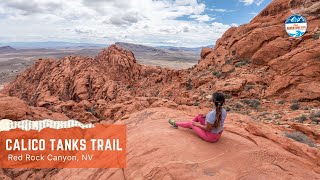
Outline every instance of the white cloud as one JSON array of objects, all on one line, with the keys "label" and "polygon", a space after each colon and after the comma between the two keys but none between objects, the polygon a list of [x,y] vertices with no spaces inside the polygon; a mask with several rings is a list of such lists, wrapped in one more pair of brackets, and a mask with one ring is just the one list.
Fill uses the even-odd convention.
[{"label": "white cloud", "polygon": [[179,46],[201,46],[215,43],[215,41],[231,26],[220,23],[211,23],[215,18],[205,13],[206,5],[196,0],[160,0],[156,1],[152,0],[130,0],[126,1],[110,0],[75,0],[71,1],[57,0],[12,0],[10,1],[0,1],[0,17],[2,18],[0,22],[2,38],[3,41],[50,41],[54,40],[61,41],[105,43],[113,43],[116,41],[123,41],[155,45],[172,44]]},{"label": "white cloud", "polygon": [[229,26],[234,27],[238,27],[239,25],[235,23],[233,23]]},{"label": "white cloud", "polygon": [[256,3],[257,6],[260,6],[263,2],[265,0],[257,0]]},{"label": "white cloud", "polygon": [[221,13],[226,12],[233,12],[236,10],[232,10],[217,8],[212,8],[208,10],[216,12],[223,12]]},{"label": "white cloud", "polygon": [[255,16],[259,14],[256,12],[250,12],[249,14]]},{"label": "white cloud", "polygon": [[214,20],[216,19],[209,16],[206,14],[204,15],[191,15],[190,18],[195,19],[201,22],[205,22]]},{"label": "white cloud", "polygon": [[248,6],[253,4],[257,4],[255,5],[260,6],[262,4],[264,0],[240,0],[240,2],[244,3],[244,5]]},{"label": "white cloud", "polygon": [[249,5],[253,4],[254,2],[254,0],[240,0],[240,2],[241,2],[248,6]]}]

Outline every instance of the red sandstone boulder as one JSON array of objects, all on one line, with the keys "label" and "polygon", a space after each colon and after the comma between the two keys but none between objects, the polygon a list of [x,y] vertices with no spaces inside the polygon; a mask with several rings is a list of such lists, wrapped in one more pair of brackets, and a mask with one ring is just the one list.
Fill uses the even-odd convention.
[{"label": "red sandstone boulder", "polygon": [[69,118],[63,114],[59,113],[53,112],[47,109],[38,107],[32,107],[28,106],[25,102],[15,97],[11,97],[1,94],[0,95],[0,119],[21,120],[29,119],[30,120],[50,119],[55,120],[68,120]]},{"label": "red sandstone boulder", "polygon": [[210,48],[202,48],[200,56],[202,59],[205,59],[207,55],[208,55],[214,50]]},{"label": "red sandstone boulder", "polygon": [[246,82],[246,80],[244,79],[240,79],[234,78],[232,79],[217,81],[216,82],[214,85],[214,89],[218,91],[229,92],[237,92],[241,91]]},{"label": "red sandstone boulder", "polygon": [[19,99],[14,97],[10,97],[0,94],[0,119],[4,119],[19,120],[26,119],[30,114],[31,116],[31,109],[30,107],[26,105],[26,103]]}]

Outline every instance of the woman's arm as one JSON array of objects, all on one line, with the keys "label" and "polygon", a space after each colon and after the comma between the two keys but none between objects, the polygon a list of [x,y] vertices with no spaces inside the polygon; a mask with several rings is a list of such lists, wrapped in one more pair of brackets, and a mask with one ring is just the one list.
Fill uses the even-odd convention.
[{"label": "woman's arm", "polygon": [[206,131],[210,132],[213,128],[213,124],[212,124],[208,122],[206,122],[206,126],[204,125],[199,124],[201,123],[196,122],[192,122],[192,124],[200,128],[201,128]]}]

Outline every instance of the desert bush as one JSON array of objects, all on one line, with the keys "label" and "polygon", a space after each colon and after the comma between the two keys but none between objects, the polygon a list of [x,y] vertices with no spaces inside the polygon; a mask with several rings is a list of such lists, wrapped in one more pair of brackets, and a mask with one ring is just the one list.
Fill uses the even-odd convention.
[{"label": "desert bush", "polygon": [[239,62],[235,63],[235,67],[240,67],[245,65],[250,64],[250,60],[245,58],[243,60],[242,58]]},{"label": "desert bush", "polygon": [[316,111],[318,112],[314,112],[310,114],[310,117],[316,117],[320,118],[320,111]]},{"label": "desert bush", "polygon": [[94,116],[99,119],[100,117],[99,113],[96,111],[94,107],[88,107],[84,109],[88,112],[89,112]]},{"label": "desert bush", "polygon": [[221,77],[221,73],[217,71],[214,71],[212,72],[213,76],[214,76],[218,78]]},{"label": "desert bush", "polygon": [[254,89],[254,87],[255,85],[250,84],[246,84],[244,88],[246,90],[244,91],[249,91],[250,89]]},{"label": "desert bush", "polygon": [[309,110],[313,108],[307,106],[307,107],[304,108],[304,110]]},{"label": "desert bush", "polygon": [[320,111],[316,111],[318,112],[314,112],[310,114],[310,118],[312,121],[317,123],[317,125],[320,121]]},{"label": "desert bush", "polygon": [[193,84],[192,83],[192,79],[191,81],[190,77],[186,83],[186,90],[192,90]]},{"label": "desert bush", "polygon": [[225,63],[226,64],[231,64],[233,62],[233,58],[228,59]]},{"label": "desert bush", "polygon": [[193,105],[195,106],[199,106],[199,102],[198,101],[194,101]]},{"label": "desert bush", "polygon": [[307,121],[307,116],[303,114],[303,115],[300,116],[295,118],[295,121],[296,119],[299,123],[303,123],[306,119]]},{"label": "desert bush", "polygon": [[266,118],[267,116],[267,115],[271,114],[268,112],[263,112],[258,116]]},{"label": "desert bush", "polygon": [[293,110],[297,110],[300,109],[300,105],[299,102],[293,102],[291,106],[289,107]]},{"label": "desert bush", "polygon": [[320,33],[317,33],[313,35],[313,39],[316,40],[320,39]]},{"label": "desert bush", "polygon": [[245,99],[243,100],[242,101],[242,102],[248,105],[253,108],[257,109],[260,105],[260,101],[257,99]]},{"label": "desert bush", "polygon": [[286,132],[285,135],[287,137],[295,140],[301,143],[307,144],[308,145],[312,147],[316,147],[315,143],[307,136],[299,131],[294,131],[296,132]]},{"label": "desert bush", "polygon": [[279,104],[285,104],[287,102],[284,100],[282,100],[277,103]]},{"label": "desert bush", "polygon": [[157,89],[154,93],[154,96],[157,97],[160,95],[160,91],[158,90]]},{"label": "desert bush", "polygon": [[275,119],[279,119],[283,117],[282,116],[278,114],[275,114],[274,117]]},{"label": "desert bush", "polygon": [[225,99],[231,99],[232,95],[228,93],[225,93]]}]

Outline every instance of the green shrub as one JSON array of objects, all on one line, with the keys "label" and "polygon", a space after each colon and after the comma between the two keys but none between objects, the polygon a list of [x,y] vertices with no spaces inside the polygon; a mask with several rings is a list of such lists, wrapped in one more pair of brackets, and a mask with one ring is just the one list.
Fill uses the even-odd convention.
[{"label": "green shrub", "polygon": [[308,145],[312,147],[316,147],[315,143],[311,140],[310,141],[309,137],[302,133],[298,131],[294,131],[296,132],[292,132],[290,133],[286,132],[285,135],[287,137],[295,140],[301,143],[307,144]]},{"label": "green shrub", "polygon": [[278,114],[275,114],[274,117],[275,119],[279,119],[283,117],[282,116]]},{"label": "green shrub", "polygon": [[221,73],[217,71],[214,71],[212,72],[213,76],[214,76],[218,78],[221,76]]},{"label": "green shrub", "polygon": [[320,33],[317,33],[313,35],[313,39],[316,40],[320,39]]},{"label": "green shrub", "polygon": [[299,102],[293,102],[293,104],[289,107],[293,110],[297,110],[300,109],[300,106]]},{"label": "green shrub", "polygon": [[88,112],[89,112],[94,116],[99,119],[100,117],[99,113],[96,111],[94,107],[88,107],[84,109]]},{"label": "green shrub", "polygon": [[245,65],[250,64],[250,60],[245,58],[243,60],[242,58],[239,62],[235,63],[235,67],[240,67]]},{"label": "green shrub", "polygon": [[244,91],[249,91],[250,89],[254,89],[254,85],[248,84],[246,84],[244,88],[246,90]]},{"label": "green shrub", "polygon": [[285,104],[287,102],[284,100],[282,100],[277,103],[279,104]]},{"label": "green shrub", "polygon": [[226,64],[231,64],[233,62],[233,58],[228,59],[225,63]]},{"label": "green shrub", "polygon": [[233,96],[231,94],[227,93],[225,95],[225,99],[229,99]]},{"label": "green shrub", "polygon": [[318,112],[314,112],[310,114],[310,119],[314,122],[318,124],[320,121],[320,111],[316,111]]},{"label": "green shrub", "polygon": [[192,79],[191,81],[190,77],[186,83],[186,90],[192,90],[193,84],[192,83]]},{"label": "green shrub", "polygon": [[242,101],[242,102],[248,105],[253,108],[257,109],[260,105],[260,101],[257,99],[245,99],[243,100]]},{"label": "green shrub", "polygon": [[314,112],[310,114],[310,117],[316,117],[320,118],[320,111],[316,111],[318,112]]},{"label": "green shrub", "polygon": [[192,104],[195,106],[199,106],[199,103],[200,102],[196,101]]},{"label": "green shrub", "polygon": [[227,112],[231,111],[231,107],[227,106],[225,107],[226,111],[229,111]]},{"label": "green shrub", "polygon": [[300,116],[295,118],[295,121],[296,119],[299,123],[303,123],[306,119],[307,121],[307,116],[303,114],[303,115]]},{"label": "green shrub", "polygon": [[154,93],[154,96],[157,97],[160,95],[160,91],[158,90],[157,89]]}]

